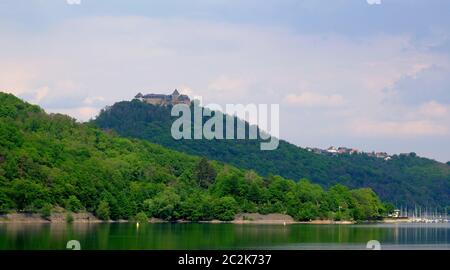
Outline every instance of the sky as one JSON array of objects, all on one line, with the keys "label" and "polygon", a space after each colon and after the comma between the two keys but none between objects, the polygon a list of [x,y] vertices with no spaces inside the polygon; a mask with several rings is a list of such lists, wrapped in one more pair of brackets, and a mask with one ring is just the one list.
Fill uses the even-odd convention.
[{"label": "sky", "polygon": [[303,147],[347,146],[365,151],[381,151],[393,154],[415,152],[420,155],[445,162],[450,160],[450,1],[444,0],[227,0],[172,0],[158,1],[136,0],[0,0],[0,91],[12,93],[51,112],[68,114],[83,122],[95,116],[101,108],[122,100],[131,100],[137,92],[169,94],[176,88],[191,96],[202,96],[204,103],[280,104],[280,137]]}]

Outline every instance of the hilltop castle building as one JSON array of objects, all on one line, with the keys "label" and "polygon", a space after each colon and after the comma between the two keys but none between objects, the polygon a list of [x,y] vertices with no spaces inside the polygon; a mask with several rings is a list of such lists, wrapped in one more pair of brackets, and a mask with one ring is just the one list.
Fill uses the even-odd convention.
[{"label": "hilltop castle building", "polygon": [[190,105],[190,98],[186,95],[181,95],[176,88],[175,90],[171,95],[157,94],[149,94],[143,95],[142,93],[138,93],[135,97],[135,98],[147,103],[154,105],[158,105],[163,106],[179,104],[185,104]]}]

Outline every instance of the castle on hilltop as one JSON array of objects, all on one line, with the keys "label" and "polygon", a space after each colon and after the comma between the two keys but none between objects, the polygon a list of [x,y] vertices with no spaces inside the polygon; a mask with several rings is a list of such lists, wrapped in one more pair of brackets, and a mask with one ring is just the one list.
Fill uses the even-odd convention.
[{"label": "castle on hilltop", "polygon": [[180,104],[185,104],[190,105],[190,98],[186,95],[181,95],[176,88],[173,93],[171,95],[157,94],[149,94],[143,95],[142,93],[138,93],[135,97],[135,99],[137,99],[143,102],[154,105],[163,105],[161,106]]}]

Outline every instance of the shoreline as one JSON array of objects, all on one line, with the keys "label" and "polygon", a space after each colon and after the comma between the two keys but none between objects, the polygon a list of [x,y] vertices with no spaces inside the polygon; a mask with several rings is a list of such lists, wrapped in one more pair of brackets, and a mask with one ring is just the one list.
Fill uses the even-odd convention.
[{"label": "shoreline", "polygon": [[[237,224],[242,225],[246,224],[263,225],[282,225],[303,224],[326,225],[336,224],[337,225],[348,225],[355,224],[355,221],[344,221],[322,220],[300,221],[296,221],[290,216],[282,214],[270,214],[264,215],[256,213],[241,213],[236,215],[235,219],[230,221],[213,220],[197,221],[180,220],[172,221],[168,221],[156,218],[148,218],[148,224],[169,223],[189,223],[212,224]],[[0,224],[68,224],[66,217],[67,213],[61,212],[52,214],[48,219],[44,218],[39,214],[35,213],[13,213],[0,215]],[[72,213],[73,221],[69,223],[80,224],[123,223],[136,223],[136,221],[130,220],[107,220],[109,221],[100,220],[91,213],[84,212],[82,213]]]},{"label": "shoreline", "polygon": [[[156,218],[148,218],[148,224],[169,223],[175,223],[179,224],[188,223],[212,224],[261,225],[288,225],[299,224],[322,225],[342,225],[365,224],[391,224],[414,223],[412,219],[394,219],[390,218],[374,221],[363,221],[359,222],[350,220],[337,221],[333,220],[322,220],[300,221],[296,221],[289,215],[273,213],[264,215],[256,213],[238,213],[234,219],[229,221],[213,220],[192,221],[186,220],[179,220],[169,221]],[[0,215],[0,224],[67,224],[67,212],[58,212],[53,214],[47,219],[43,218],[40,214],[34,213],[13,213]],[[100,220],[91,213],[85,212],[79,213],[71,213],[73,221],[69,223],[80,224],[95,224],[108,223],[112,224],[117,223],[137,223],[133,220],[107,220],[109,221]]]},{"label": "shoreline", "polygon": [[[364,221],[360,222],[348,220],[339,221],[329,220],[295,221],[291,216],[282,214],[270,214],[264,215],[256,213],[241,213],[236,215],[234,219],[230,221],[212,220],[195,221],[181,220],[169,221],[156,218],[148,218],[148,224],[169,223],[175,223],[179,224],[188,223],[211,224],[225,224],[248,225],[292,225],[296,224],[323,225],[342,225],[365,224],[391,224],[414,223],[411,219],[392,219],[388,218],[376,221]],[[48,219],[43,218],[40,214],[32,213],[13,213],[0,215],[0,224],[68,224],[66,217],[67,213],[62,212],[52,214]],[[80,224],[98,224],[107,223],[111,224],[120,223],[138,223],[133,220],[107,220],[109,221],[100,220],[91,213],[85,212],[81,213],[72,213],[73,221],[69,223]]]},{"label": "shoreline", "polygon": [[[289,215],[277,213],[268,214],[250,213],[240,213],[235,215],[234,219],[229,221],[215,220],[202,220],[198,221],[182,220],[164,220],[157,218],[148,218],[148,224],[169,223],[175,223],[179,224],[188,223],[211,224],[231,224],[242,225],[246,224],[263,225],[286,225],[299,224],[322,225],[341,225],[364,224],[394,224],[419,223],[410,218],[402,218],[398,219],[392,218],[385,218],[380,220],[364,221],[342,220],[343,221],[329,220],[324,220],[296,221]],[[77,224],[124,223],[137,223],[134,219],[126,220],[100,220],[89,212],[70,213],[72,221],[68,223],[67,218],[69,213],[59,208],[58,211],[51,214],[50,218],[44,218],[41,214],[35,213],[16,213],[0,214],[0,224],[58,224],[73,223]]]}]

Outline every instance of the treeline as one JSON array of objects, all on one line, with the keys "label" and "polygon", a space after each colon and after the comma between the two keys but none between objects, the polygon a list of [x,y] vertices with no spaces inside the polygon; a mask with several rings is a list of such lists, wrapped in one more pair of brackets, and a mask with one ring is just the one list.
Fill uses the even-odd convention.
[{"label": "treeline", "polygon": [[89,124],[80,124],[70,117],[59,114],[47,114],[40,108],[24,102],[12,95],[0,93],[0,213],[17,212],[39,212],[48,217],[54,207],[59,206],[73,212],[86,211],[91,212],[101,219],[125,219],[154,217],[169,220],[231,220],[238,212],[286,213],[298,220],[323,219],[348,220],[379,219],[391,206],[383,204],[371,189],[359,189],[351,190],[341,185],[335,185],[327,190],[304,179],[296,182],[277,176],[262,177],[250,170],[245,170],[174,151],[145,141],[122,138],[111,132],[105,132]]},{"label": "treeline", "polygon": [[[171,149],[220,161],[245,169],[254,170],[259,174],[265,176],[272,174],[280,175],[289,179],[296,179],[307,178],[325,188],[329,188],[336,184],[342,184],[351,188],[371,187],[383,200],[390,201],[397,205],[410,206],[420,205],[438,208],[442,210],[450,205],[450,165],[419,157],[413,153],[394,156],[388,161],[363,154],[331,156],[315,154],[280,139],[279,149],[272,151],[260,151],[261,140],[173,140],[170,131],[171,125],[176,118],[170,116],[170,107],[155,106],[135,100],[119,102],[102,111],[93,123],[102,129],[113,130],[122,136],[143,139],[162,145]],[[204,122],[210,118],[204,117]]]}]

